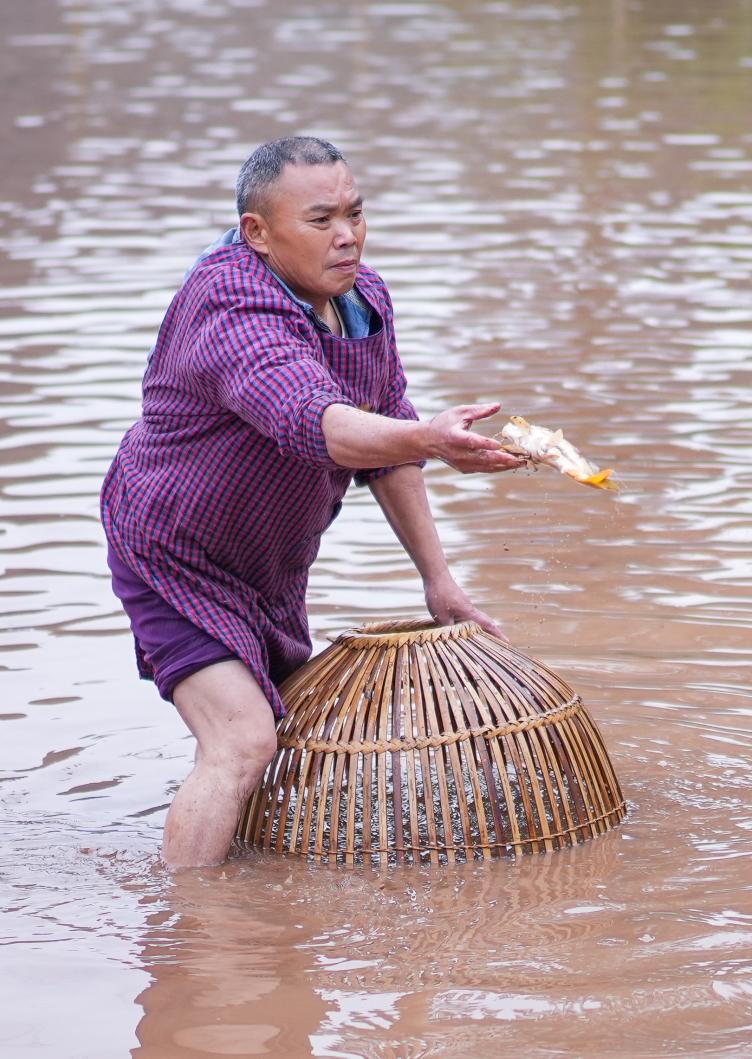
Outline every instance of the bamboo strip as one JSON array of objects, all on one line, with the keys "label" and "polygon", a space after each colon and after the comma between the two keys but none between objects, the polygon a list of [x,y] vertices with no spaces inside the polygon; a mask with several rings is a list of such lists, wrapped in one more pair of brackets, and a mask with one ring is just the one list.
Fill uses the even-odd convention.
[{"label": "bamboo strip", "polygon": [[[394,839],[397,864],[405,860],[405,845],[404,816],[402,796],[402,767],[401,753],[395,750],[392,754],[392,777],[394,820]],[[392,738],[399,738],[402,733],[402,717],[404,709],[405,682],[408,678],[408,648],[404,644],[397,647],[395,667],[395,679],[392,703]]]}]

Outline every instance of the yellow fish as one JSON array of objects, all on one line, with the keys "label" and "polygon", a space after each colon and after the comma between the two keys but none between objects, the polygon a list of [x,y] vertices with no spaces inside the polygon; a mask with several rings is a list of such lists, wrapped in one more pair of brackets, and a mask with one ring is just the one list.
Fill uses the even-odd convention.
[{"label": "yellow fish", "polygon": [[620,487],[618,482],[611,478],[613,469],[601,470],[584,458],[572,444],[565,439],[561,429],[555,431],[529,423],[521,416],[512,416],[509,421],[495,437],[501,441],[504,449],[537,463],[548,464],[578,482],[599,489],[618,491]]}]

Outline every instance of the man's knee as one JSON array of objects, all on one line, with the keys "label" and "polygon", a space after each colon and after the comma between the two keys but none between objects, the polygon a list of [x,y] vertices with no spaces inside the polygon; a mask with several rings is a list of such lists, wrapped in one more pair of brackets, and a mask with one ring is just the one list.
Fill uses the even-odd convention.
[{"label": "man's knee", "polygon": [[217,767],[244,788],[248,782],[253,783],[268,764],[277,749],[276,726],[271,707],[247,668],[238,661],[230,661],[216,664],[199,671],[179,684],[174,691],[174,702],[183,719],[197,739],[199,751],[198,759],[203,766]]},{"label": "man's knee", "polygon": [[215,749],[227,768],[239,773],[244,773],[250,769],[255,771],[260,767],[266,768],[277,750],[277,737],[273,714],[269,708],[268,717],[260,718],[256,715],[238,720],[228,726],[221,745]]},{"label": "man's knee", "polygon": [[236,715],[220,738],[206,740],[199,743],[199,761],[202,771],[209,770],[214,773],[215,780],[220,786],[230,788],[241,802],[248,798],[259,783],[277,749],[276,731],[272,713],[270,708],[268,722],[259,722],[257,717],[242,719]]}]

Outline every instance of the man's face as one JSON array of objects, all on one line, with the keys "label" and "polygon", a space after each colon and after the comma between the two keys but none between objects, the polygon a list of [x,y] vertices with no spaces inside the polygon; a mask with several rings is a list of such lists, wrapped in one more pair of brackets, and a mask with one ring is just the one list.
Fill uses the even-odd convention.
[{"label": "man's face", "polygon": [[307,301],[321,314],[330,298],[344,293],[353,286],[366,234],[366,224],[362,208],[362,201],[349,168],[342,162],[320,165],[286,165],[270,192],[261,212],[243,215],[241,226],[245,239],[298,296]]}]

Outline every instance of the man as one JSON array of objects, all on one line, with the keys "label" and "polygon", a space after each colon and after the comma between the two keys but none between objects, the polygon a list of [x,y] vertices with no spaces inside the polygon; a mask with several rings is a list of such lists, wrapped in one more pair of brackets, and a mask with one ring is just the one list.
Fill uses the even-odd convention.
[{"label": "man", "polygon": [[454,408],[422,423],[405,395],[405,381],[395,344],[390,297],[380,276],[360,263],[366,230],[361,196],[342,154],[329,143],[298,136],[263,145],[250,156],[238,176],[239,227],[204,253],[186,278],[166,314],[143,381],[143,416],[126,434],[102,488],[102,511],[114,587],[132,623],[141,675],[154,678],[163,697],[174,704],[198,743],[195,767],[178,791],[166,818],[162,857],[173,868],[220,863],[228,853],[241,809],[276,750],[275,721],[284,711],[276,686],[311,654],[305,606],[306,579],[324,529],[336,516],[351,478],[367,483],[423,579],[428,610],[442,623],[471,618],[499,636],[502,630],[476,608],[451,577],[433,523],[422,478],[421,462],[434,457],[465,473],[503,471],[521,464],[492,440],[469,430],[474,420],[494,414],[498,404]]}]

